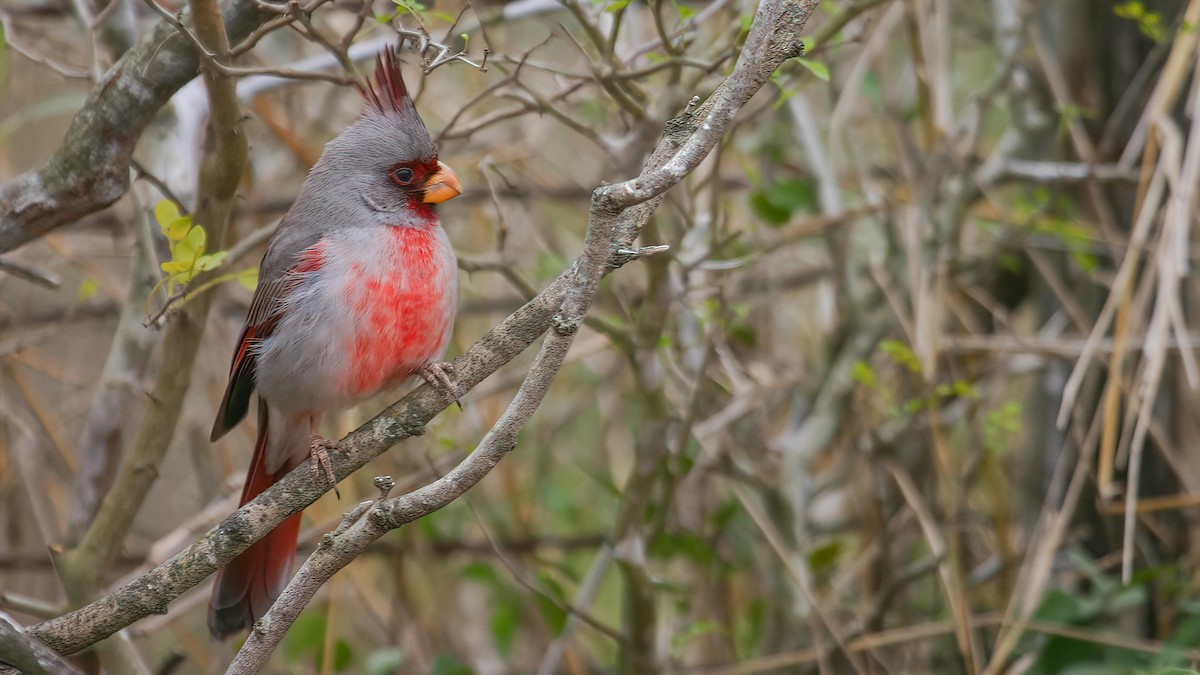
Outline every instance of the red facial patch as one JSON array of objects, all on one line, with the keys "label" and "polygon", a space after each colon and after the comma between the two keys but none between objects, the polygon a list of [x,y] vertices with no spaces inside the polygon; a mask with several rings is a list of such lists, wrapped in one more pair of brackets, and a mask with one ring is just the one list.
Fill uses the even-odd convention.
[{"label": "red facial patch", "polygon": [[426,182],[439,170],[438,161],[436,156],[431,159],[420,161],[401,162],[391,167],[388,174],[394,184],[408,197],[407,202],[410,209],[419,217],[423,219],[430,219],[434,217],[433,205],[424,202]]}]

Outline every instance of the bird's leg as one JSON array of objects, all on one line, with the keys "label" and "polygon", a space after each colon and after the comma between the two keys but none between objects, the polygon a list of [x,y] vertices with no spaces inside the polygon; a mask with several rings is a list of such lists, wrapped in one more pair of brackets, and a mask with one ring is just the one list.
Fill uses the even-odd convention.
[{"label": "bird's leg", "polygon": [[447,362],[433,362],[418,369],[417,373],[436,390],[442,393],[448,401],[456,404],[461,412],[462,408],[459,398],[460,385],[454,378],[451,364]]},{"label": "bird's leg", "polygon": [[340,500],[340,493],[338,489],[329,454],[329,450],[336,449],[337,443],[318,435],[313,435],[311,439],[310,454],[312,461],[310,466],[315,479],[318,474],[322,472],[332,486],[336,496]]}]

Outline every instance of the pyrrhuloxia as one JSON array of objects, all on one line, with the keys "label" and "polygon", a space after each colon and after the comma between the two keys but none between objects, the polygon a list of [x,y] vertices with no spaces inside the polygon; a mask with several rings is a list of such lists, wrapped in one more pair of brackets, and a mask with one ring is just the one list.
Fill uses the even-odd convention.
[{"label": "pyrrhuloxia", "polygon": [[[349,406],[397,384],[415,373],[444,384],[450,383],[439,360],[448,344],[457,303],[456,256],[432,206],[461,194],[456,174],[438,160],[436,147],[405,89],[395,52],[389,49],[378,57],[374,82],[359,87],[367,105],[361,117],[327,145],[271,240],[261,265],[260,278],[233,360],[229,382],[211,434],[214,442],[246,416],[251,393],[257,386],[259,397],[257,443],[240,500],[243,505],[311,456],[332,482],[326,442],[315,435],[323,413]],[[217,573],[209,610],[209,629],[218,639],[249,627],[266,612],[289,580],[301,519],[297,513]]]}]

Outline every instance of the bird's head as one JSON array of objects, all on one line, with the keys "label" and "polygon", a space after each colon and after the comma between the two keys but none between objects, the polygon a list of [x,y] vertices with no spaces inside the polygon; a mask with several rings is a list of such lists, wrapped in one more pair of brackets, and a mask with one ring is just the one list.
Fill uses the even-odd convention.
[{"label": "bird's head", "polygon": [[366,208],[377,215],[377,221],[393,225],[422,225],[433,219],[433,205],[449,200],[461,193],[461,186],[455,173],[438,159],[436,146],[418,113],[404,83],[395,50],[390,47],[379,54],[373,80],[357,86],[367,104],[360,118],[329,144],[313,173],[344,181],[340,186],[329,186],[355,194]]}]

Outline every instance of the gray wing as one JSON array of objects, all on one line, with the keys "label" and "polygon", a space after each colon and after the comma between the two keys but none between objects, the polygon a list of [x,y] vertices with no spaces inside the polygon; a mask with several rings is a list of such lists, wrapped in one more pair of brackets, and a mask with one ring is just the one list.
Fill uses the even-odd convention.
[{"label": "gray wing", "polygon": [[239,423],[246,415],[255,383],[256,355],[253,345],[269,336],[276,326],[284,299],[300,273],[313,271],[320,267],[319,244],[323,233],[312,227],[297,227],[289,223],[290,212],[281,221],[267,249],[260,267],[259,281],[232,361],[229,380],[210,435],[210,440],[215,441]]}]

